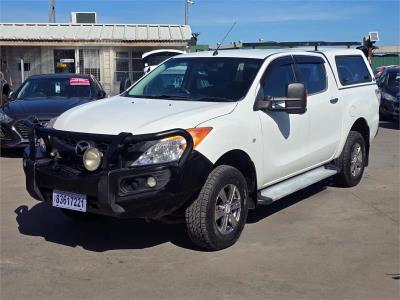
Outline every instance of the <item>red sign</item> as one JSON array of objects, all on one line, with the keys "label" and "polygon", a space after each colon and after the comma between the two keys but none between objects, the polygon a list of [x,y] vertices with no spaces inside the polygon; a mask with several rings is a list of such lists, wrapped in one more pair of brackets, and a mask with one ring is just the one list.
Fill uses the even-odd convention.
[{"label": "red sign", "polygon": [[73,86],[89,86],[90,84],[90,83],[89,79],[85,78],[70,78],[70,85]]}]

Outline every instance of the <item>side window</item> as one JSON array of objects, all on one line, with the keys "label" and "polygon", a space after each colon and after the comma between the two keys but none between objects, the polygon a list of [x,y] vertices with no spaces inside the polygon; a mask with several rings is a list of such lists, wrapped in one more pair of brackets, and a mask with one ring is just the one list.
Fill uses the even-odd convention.
[{"label": "side window", "polygon": [[295,62],[300,76],[300,80],[305,86],[309,95],[317,93],[324,91],[327,87],[327,80],[326,71],[324,65],[324,61],[322,58],[314,56],[295,56]]},{"label": "side window", "polygon": [[261,85],[262,91],[265,96],[279,97],[285,97],[288,84],[296,82],[296,80],[293,69],[293,63],[292,59],[287,57],[287,58],[278,59],[271,63],[266,72],[262,80]]},{"label": "side window", "polygon": [[372,80],[371,76],[365,63],[363,58],[357,54],[353,56],[336,56],[335,60],[336,60],[337,69],[340,81],[342,85],[348,85],[360,83],[371,82]]}]

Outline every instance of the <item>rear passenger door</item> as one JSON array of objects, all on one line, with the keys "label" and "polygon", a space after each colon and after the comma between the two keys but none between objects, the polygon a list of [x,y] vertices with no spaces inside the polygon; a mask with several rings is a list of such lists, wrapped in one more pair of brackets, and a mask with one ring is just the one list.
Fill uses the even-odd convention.
[{"label": "rear passenger door", "polygon": [[296,68],[296,74],[300,81],[305,84],[308,93],[307,104],[307,112],[310,124],[308,139],[308,151],[309,155],[306,160],[313,166],[326,162],[332,159],[335,153],[340,140],[340,136],[342,120],[341,111],[341,99],[338,98],[336,83],[331,70],[328,64],[322,56],[318,56],[294,55],[294,59]]}]

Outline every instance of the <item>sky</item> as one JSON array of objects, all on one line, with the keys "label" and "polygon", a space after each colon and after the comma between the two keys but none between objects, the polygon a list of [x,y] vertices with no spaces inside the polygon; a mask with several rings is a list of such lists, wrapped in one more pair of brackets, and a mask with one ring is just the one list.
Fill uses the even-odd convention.
[{"label": "sky", "polygon": [[[237,23],[226,40],[225,44],[235,41],[254,42],[260,39],[267,41],[308,41],[312,40],[335,41],[362,41],[362,37],[370,31],[379,31],[380,41],[377,45],[400,45],[400,0],[315,0],[309,1],[287,0],[194,0],[194,4],[190,5],[189,22],[193,32],[200,33],[198,42],[213,45],[221,41],[233,23]],[[99,23],[107,23],[124,24],[128,23],[171,24],[184,24],[184,0],[56,0],[56,22],[69,22],[71,11],[97,11]],[[0,22],[4,23],[9,22],[48,22],[48,0],[0,0]]]}]

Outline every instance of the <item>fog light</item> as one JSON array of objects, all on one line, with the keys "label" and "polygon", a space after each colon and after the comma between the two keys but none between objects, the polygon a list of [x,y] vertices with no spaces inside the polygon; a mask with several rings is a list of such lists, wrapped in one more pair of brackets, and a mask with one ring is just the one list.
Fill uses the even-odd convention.
[{"label": "fog light", "polygon": [[157,183],[155,178],[153,177],[148,177],[147,179],[147,183],[148,187],[153,188],[155,187]]},{"label": "fog light", "polygon": [[96,148],[89,148],[84,152],[83,159],[83,163],[85,168],[89,171],[93,171],[97,170],[100,166],[102,161],[102,158],[103,154]]}]

